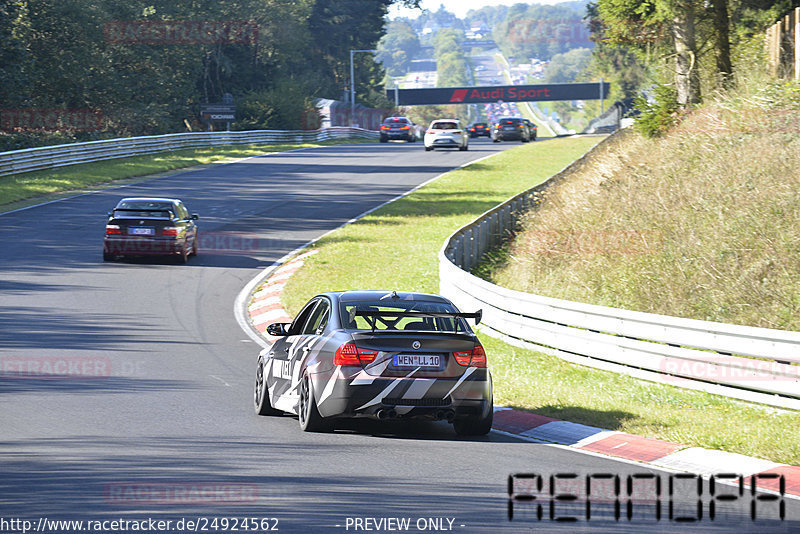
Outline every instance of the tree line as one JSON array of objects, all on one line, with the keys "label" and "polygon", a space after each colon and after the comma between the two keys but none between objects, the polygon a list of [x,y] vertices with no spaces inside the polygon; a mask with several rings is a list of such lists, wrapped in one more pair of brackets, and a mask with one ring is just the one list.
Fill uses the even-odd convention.
[{"label": "tree line", "polygon": [[[383,32],[384,18],[391,4],[416,5],[418,0],[177,0],[0,0],[0,109],[91,109],[103,115],[103,132],[49,134],[75,137],[145,135],[204,128],[199,119],[200,104],[219,102],[226,93],[232,94],[237,105],[236,128],[298,129],[313,97],[340,99],[349,82],[350,49],[374,49]],[[382,70],[369,54],[356,54],[356,96],[364,105],[383,105]],[[5,132],[0,149],[18,148],[12,145],[35,144],[46,136],[36,132]]]}]

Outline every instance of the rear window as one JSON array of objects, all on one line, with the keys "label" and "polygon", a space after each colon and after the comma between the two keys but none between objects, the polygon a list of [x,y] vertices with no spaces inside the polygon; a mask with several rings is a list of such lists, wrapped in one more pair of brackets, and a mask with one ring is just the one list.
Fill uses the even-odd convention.
[{"label": "rear window", "polygon": [[440,122],[432,125],[432,129],[446,130],[453,129],[458,129],[458,127],[457,123],[453,122]]},{"label": "rear window", "polygon": [[171,211],[174,205],[170,202],[143,200],[135,200],[133,201],[121,201],[116,207],[116,209],[150,210],[164,210]]},{"label": "rear window", "polygon": [[366,330],[373,330],[373,322],[375,330],[466,332],[471,332],[465,320],[461,318],[441,317],[369,317],[355,316],[355,311],[384,312],[425,312],[452,313],[457,311],[454,307],[445,303],[418,301],[394,300],[367,301],[340,302],[339,307],[341,324],[347,329]]},{"label": "rear window", "polygon": [[503,119],[499,122],[502,124],[518,124],[522,122],[520,119]]},{"label": "rear window", "polygon": [[386,119],[383,124],[392,125],[398,125],[396,124],[404,125],[409,123],[410,122],[406,119],[402,118],[395,118],[391,119]]}]

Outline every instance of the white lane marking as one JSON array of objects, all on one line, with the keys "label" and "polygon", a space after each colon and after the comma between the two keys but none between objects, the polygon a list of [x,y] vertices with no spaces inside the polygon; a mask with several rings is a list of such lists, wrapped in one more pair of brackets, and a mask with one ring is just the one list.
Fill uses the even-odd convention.
[{"label": "white lane marking", "polygon": [[208,375],[217,380],[218,380],[224,384],[224,386],[229,387],[231,385],[221,378],[215,375]]}]

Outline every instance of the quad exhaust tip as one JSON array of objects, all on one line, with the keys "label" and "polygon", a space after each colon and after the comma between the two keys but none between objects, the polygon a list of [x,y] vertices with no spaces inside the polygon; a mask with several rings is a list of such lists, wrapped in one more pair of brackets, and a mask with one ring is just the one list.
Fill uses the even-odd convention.
[{"label": "quad exhaust tip", "polygon": [[377,412],[378,418],[382,420],[393,419],[397,417],[396,409],[382,409]]}]

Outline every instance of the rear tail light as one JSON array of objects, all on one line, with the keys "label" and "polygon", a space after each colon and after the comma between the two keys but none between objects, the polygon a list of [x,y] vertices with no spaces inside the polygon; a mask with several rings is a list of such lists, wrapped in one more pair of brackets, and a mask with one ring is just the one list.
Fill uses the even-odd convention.
[{"label": "rear tail light", "polygon": [[524,125],[521,124],[517,126],[520,128],[524,128]]},{"label": "rear tail light", "polygon": [[466,351],[454,352],[453,354],[458,364],[463,366],[482,367],[486,367],[487,363],[485,351],[481,345],[476,345],[472,350]]},{"label": "rear tail light", "polygon": [[434,130],[430,130],[426,133],[429,134],[431,134],[432,135],[436,133]]},{"label": "rear tail light", "polygon": [[352,342],[347,342],[338,348],[335,353],[334,360],[334,365],[364,365],[373,362],[377,355],[377,351],[367,349],[359,348]]},{"label": "rear tail light", "polygon": [[455,134],[461,134],[462,132],[462,130],[456,130],[452,132]]},{"label": "rear tail light", "polygon": [[390,128],[389,126],[383,125],[381,126],[381,130],[389,130]]},{"label": "rear tail light", "polygon": [[179,231],[179,227],[164,227],[162,233],[163,236],[178,236]]},{"label": "rear tail light", "polygon": [[119,226],[117,225],[107,225],[106,228],[105,234],[108,235],[121,235],[121,231]]},{"label": "rear tail light", "polygon": [[406,130],[410,129],[410,126],[403,126],[398,129],[402,130]]}]

